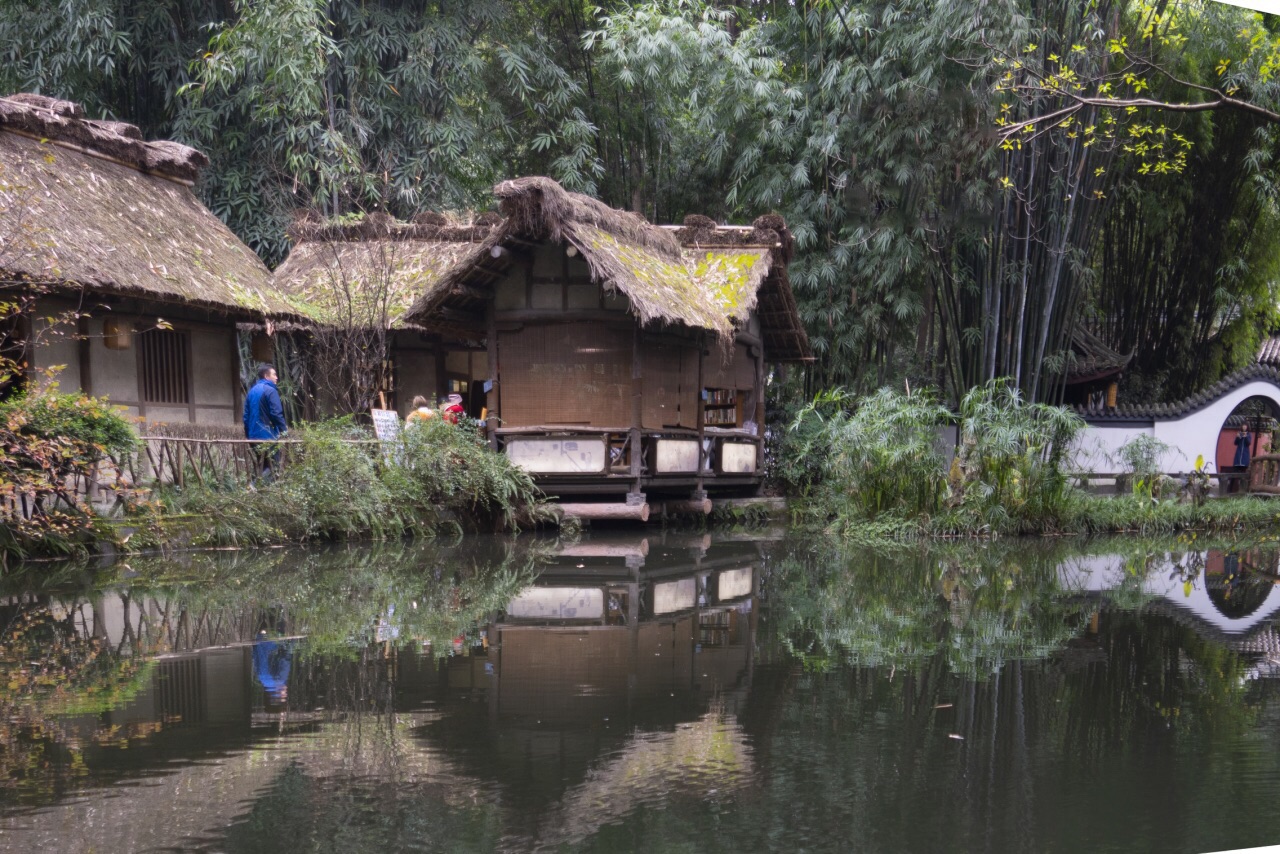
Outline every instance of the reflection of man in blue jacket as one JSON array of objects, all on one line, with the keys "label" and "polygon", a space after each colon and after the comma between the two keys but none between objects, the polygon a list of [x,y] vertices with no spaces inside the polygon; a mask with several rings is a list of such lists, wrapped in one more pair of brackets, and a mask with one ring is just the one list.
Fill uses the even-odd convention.
[{"label": "reflection of man in blue jacket", "polygon": [[[277,385],[278,375],[273,366],[266,363],[258,369],[258,380],[245,397],[243,416],[245,435],[247,439],[263,442],[269,442],[286,434],[287,430],[282,404]],[[280,451],[278,446],[255,444],[253,448],[263,476],[279,467]]]},{"label": "reflection of man in blue jacket", "polygon": [[287,699],[288,680],[290,675],[293,652],[291,646],[267,639],[265,632],[259,632],[259,639],[253,646],[254,677],[266,692],[266,707],[268,711],[283,710]]}]

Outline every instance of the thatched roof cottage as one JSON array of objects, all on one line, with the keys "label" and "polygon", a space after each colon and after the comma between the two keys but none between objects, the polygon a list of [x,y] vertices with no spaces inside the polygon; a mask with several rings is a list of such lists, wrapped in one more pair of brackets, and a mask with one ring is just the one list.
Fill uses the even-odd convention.
[{"label": "thatched roof cottage", "polygon": [[766,362],[806,361],[812,357],[786,274],[794,243],[780,216],[761,217],[751,226],[720,226],[706,217],[690,216],[680,227],[660,227],[537,177],[503,182],[495,187],[501,215],[456,225],[433,213],[406,224],[379,217],[358,225],[302,224],[293,254],[276,273],[277,288],[317,304],[334,281],[353,278],[352,270],[393,271],[397,328],[417,338],[416,349],[401,345],[394,360],[401,405],[414,394],[463,393],[472,416],[488,413],[487,428],[493,445],[531,471],[551,494],[625,497],[637,508],[648,494],[705,506],[706,491],[751,493],[760,487]]},{"label": "thatched roof cottage", "polygon": [[259,320],[269,314],[296,316],[299,311],[273,293],[268,269],[194,194],[191,187],[208,161],[199,151],[170,141],[144,141],[137,127],[125,123],[87,119],[80,105],[35,94],[0,97],[0,301],[26,302],[26,318],[10,318],[0,333],[0,346],[34,372],[61,366],[56,378],[64,390],[74,388],[108,398],[149,421],[236,425],[240,388],[235,322]]}]

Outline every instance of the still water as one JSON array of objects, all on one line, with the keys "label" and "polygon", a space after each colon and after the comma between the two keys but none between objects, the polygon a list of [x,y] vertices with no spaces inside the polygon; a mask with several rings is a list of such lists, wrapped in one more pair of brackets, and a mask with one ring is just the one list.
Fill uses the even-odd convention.
[{"label": "still water", "polygon": [[1280,598],[1275,547],[1204,549],[1180,543],[1119,542],[1053,547],[1013,543],[874,553],[783,532],[722,535],[654,532],[589,536],[572,542],[530,538],[344,550],[193,554],[95,567],[64,567],[9,579],[0,594],[0,849],[16,851],[392,852],[397,851],[1212,851],[1280,842]]}]

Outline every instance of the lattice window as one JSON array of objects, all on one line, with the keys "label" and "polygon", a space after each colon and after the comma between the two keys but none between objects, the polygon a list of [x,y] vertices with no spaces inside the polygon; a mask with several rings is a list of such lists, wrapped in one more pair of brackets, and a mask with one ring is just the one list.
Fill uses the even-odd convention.
[{"label": "lattice window", "polygon": [[189,404],[191,400],[189,373],[190,337],[188,332],[169,330],[149,330],[138,335],[142,398],[144,403],[171,404]]}]

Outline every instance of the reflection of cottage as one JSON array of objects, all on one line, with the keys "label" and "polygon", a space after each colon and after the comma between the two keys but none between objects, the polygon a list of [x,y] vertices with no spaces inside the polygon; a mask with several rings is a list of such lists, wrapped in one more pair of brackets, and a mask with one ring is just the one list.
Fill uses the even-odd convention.
[{"label": "reflection of cottage", "polygon": [[355,225],[303,224],[295,251],[275,275],[279,288],[317,305],[333,298],[333,287],[343,281],[390,281],[395,307],[395,336],[388,380],[403,411],[413,395],[461,394],[473,418],[487,411],[490,442],[528,470],[552,493],[628,497],[632,506],[643,506],[643,494],[702,500],[704,490],[752,492],[760,485],[766,364],[811,358],[785,271],[793,241],[780,217],[763,217],[750,227],[723,227],[704,217],[690,217],[681,228],[662,228],[564,189],[547,178],[526,178],[497,185],[502,217],[452,227],[437,215],[424,215],[410,224],[374,217]]},{"label": "reflection of cottage", "polygon": [[207,160],[201,153],[173,142],[144,142],[136,126],[86,119],[79,105],[34,94],[0,98],[0,299],[32,300],[34,325],[24,320],[0,328],[0,349],[37,370],[61,367],[56,377],[63,390],[77,389],[105,397],[150,421],[236,425],[240,386],[234,324],[289,310],[270,290],[268,269],[196,197],[190,188]]},{"label": "reflection of cottage", "polygon": [[570,547],[544,567],[537,583],[512,599],[501,618],[488,626],[488,647],[448,659],[441,668],[449,701],[440,703],[441,714],[422,729],[419,735],[474,778],[503,780],[514,788],[537,792],[536,803],[524,804],[514,830],[530,848],[534,840],[550,847],[583,840],[604,823],[632,808],[637,797],[680,797],[692,779],[726,793],[753,780],[756,766],[738,717],[744,712],[753,676],[756,621],[755,594],[760,555],[754,543],[714,543],[693,537],[662,541],[592,539]]}]

